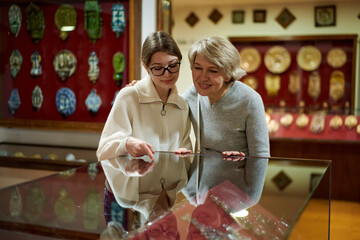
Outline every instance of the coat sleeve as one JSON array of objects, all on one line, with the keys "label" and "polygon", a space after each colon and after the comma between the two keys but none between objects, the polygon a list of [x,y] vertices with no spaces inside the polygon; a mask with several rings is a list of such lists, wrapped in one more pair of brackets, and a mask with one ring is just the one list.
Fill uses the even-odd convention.
[{"label": "coat sleeve", "polygon": [[248,146],[249,156],[255,156],[268,157],[270,156],[268,131],[266,121],[264,106],[260,95],[256,93],[252,99],[246,123],[246,130],[247,140]]},{"label": "coat sleeve", "polygon": [[180,143],[180,147],[192,150],[193,152],[193,149],[190,136],[191,128],[190,113],[188,112],[187,118],[186,121],[185,119],[186,123],[184,131],[184,136],[181,142]]},{"label": "coat sleeve", "polygon": [[127,154],[126,146],[126,142],[128,138],[132,135],[132,115],[131,110],[135,101],[132,96],[135,90],[130,87],[128,87],[132,89],[124,89],[120,91],[109,114],[100,138],[99,145],[96,153],[97,155],[98,161],[115,157],[119,155]]}]

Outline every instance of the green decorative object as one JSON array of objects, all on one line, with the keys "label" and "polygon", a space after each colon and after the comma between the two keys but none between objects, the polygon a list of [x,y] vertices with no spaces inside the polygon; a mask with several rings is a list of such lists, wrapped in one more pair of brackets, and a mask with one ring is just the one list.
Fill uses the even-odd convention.
[{"label": "green decorative object", "polygon": [[113,78],[115,81],[117,85],[121,85],[123,78],[123,72],[125,68],[125,59],[124,55],[120,52],[116,52],[113,57],[113,61],[114,73]]},{"label": "green decorative object", "polygon": [[27,29],[29,32],[31,39],[36,43],[37,43],[43,38],[45,30],[45,20],[43,12],[38,6],[33,3],[30,3],[26,8],[25,13],[26,11],[26,17]]},{"label": "green decorative object", "polygon": [[58,28],[60,31],[60,37],[62,41],[66,40],[70,32],[74,30],[76,26],[77,18],[76,9],[75,11],[74,7],[68,4],[62,4],[57,10],[55,14],[55,23]]},{"label": "green decorative object", "polygon": [[101,8],[99,5],[97,0],[86,0],[85,3],[84,9],[85,15],[85,28],[87,32],[89,39],[94,43],[96,42],[95,41],[101,37],[102,27]]}]

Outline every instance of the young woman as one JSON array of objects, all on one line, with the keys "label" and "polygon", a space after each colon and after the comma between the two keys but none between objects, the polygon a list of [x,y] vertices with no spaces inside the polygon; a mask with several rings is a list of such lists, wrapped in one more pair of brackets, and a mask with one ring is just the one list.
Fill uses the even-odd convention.
[{"label": "young woman", "polygon": [[148,75],[134,86],[125,88],[120,91],[109,114],[102,133],[97,151],[98,161],[126,154],[136,157],[147,155],[154,161],[153,151],[174,151],[180,148],[191,149],[191,144],[189,136],[190,130],[189,110],[186,101],[178,95],[177,89],[175,85],[178,79],[182,55],[177,45],[171,36],[164,32],[155,32],[147,37],[142,48],[142,64],[147,71]]},{"label": "young woman", "polygon": [[[124,88],[118,94],[106,122],[102,133],[97,151],[98,161],[105,160],[101,162],[106,178],[106,183],[104,205],[104,214],[108,222],[111,215],[111,204],[115,198],[117,203],[132,206],[142,209],[142,222],[146,221],[153,209],[166,203],[171,205],[175,202],[176,194],[187,181],[187,171],[189,166],[184,159],[175,159],[185,168],[181,172],[178,165],[173,168],[169,167],[169,159],[154,158],[154,151],[175,151],[179,153],[191,153],[191,143],[189,135],[191,126],[188,106],[185,100],[179,96],[175,85],[178,79],[182,55],[177,45],[171,36],[164,32],[154,32],[145,39],[142,49],[142,64],[149,74],[134,86]],[[130,170],[141,168],[139,162],[143,161],[149,164],[153,174],[135,175],[124,166],[131,166]],[[130,155],[135,158],[129,158],[123,165],[114,158],[120,155]],[[160,171],[165,163],[166,171]],[[142,157],[139,161],[138,157]]]}]

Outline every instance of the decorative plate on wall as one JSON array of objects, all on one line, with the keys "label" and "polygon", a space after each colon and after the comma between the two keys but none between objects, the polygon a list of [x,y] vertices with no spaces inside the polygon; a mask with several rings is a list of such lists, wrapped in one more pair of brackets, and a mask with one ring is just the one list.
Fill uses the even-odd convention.
[{"label": "decorative plate on wall", "polygon": [[338,68],[342,67],[346,63],[347,57],[345,51],[340,48],[333,48],[328,52],[327,57],[327,61],[330,66],[334,68]]},{"label": "decorative plate on wall", "polygon": [[300,67],[301,68],[306,71],[313,71],[317,69],[321,63],[322,58],[321,53],[318,48],[314,47],[316,46],[306,45],[308,46],[304,46],[298,51],[297,56],[297,62]]},{"label": "decorative plate on wall", "polygon": [[243,48],[240,52],[241,61],[241,65],[242,69],[249,73],[255,72],[259,67],[261,63],[261,56],[259,52],[256,48],[252,47],[245,47],[247,48]]},{"label": "decorative plate on wall", "polygon": [[289,51],[285,48],[281,46],[272,46],[265,54],[264,60],[265,64],[265,65],[270,72],[277,74],[279,74],[284,72],[288,69],[291,64],[291,57]]}]

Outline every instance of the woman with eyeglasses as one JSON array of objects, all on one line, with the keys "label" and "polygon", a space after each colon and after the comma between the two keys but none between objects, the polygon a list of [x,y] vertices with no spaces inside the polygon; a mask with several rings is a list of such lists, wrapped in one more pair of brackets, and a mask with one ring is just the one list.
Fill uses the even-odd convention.
[{"label": "woman with eyeglasses", "polygon": [[175,85],[178,79],[182,55],[176,43],[168,33],[162,32],[154,32],[147,37],[144,42],[142,48],[142,65],[149,74],[134,86],[123,88],[116,97],[114,104],[109,114],[102,133],[97,151],[98,161],[108,159],[119,155],[128,154],[134,157],[149,156],[152,161],[154,161],[154,151],[175,151],[179,153],[186,153],[191,152],[191,143],[189,135],[191,126],[189,115],[189,109],[185,100],[179,96],[177,89]]}]

